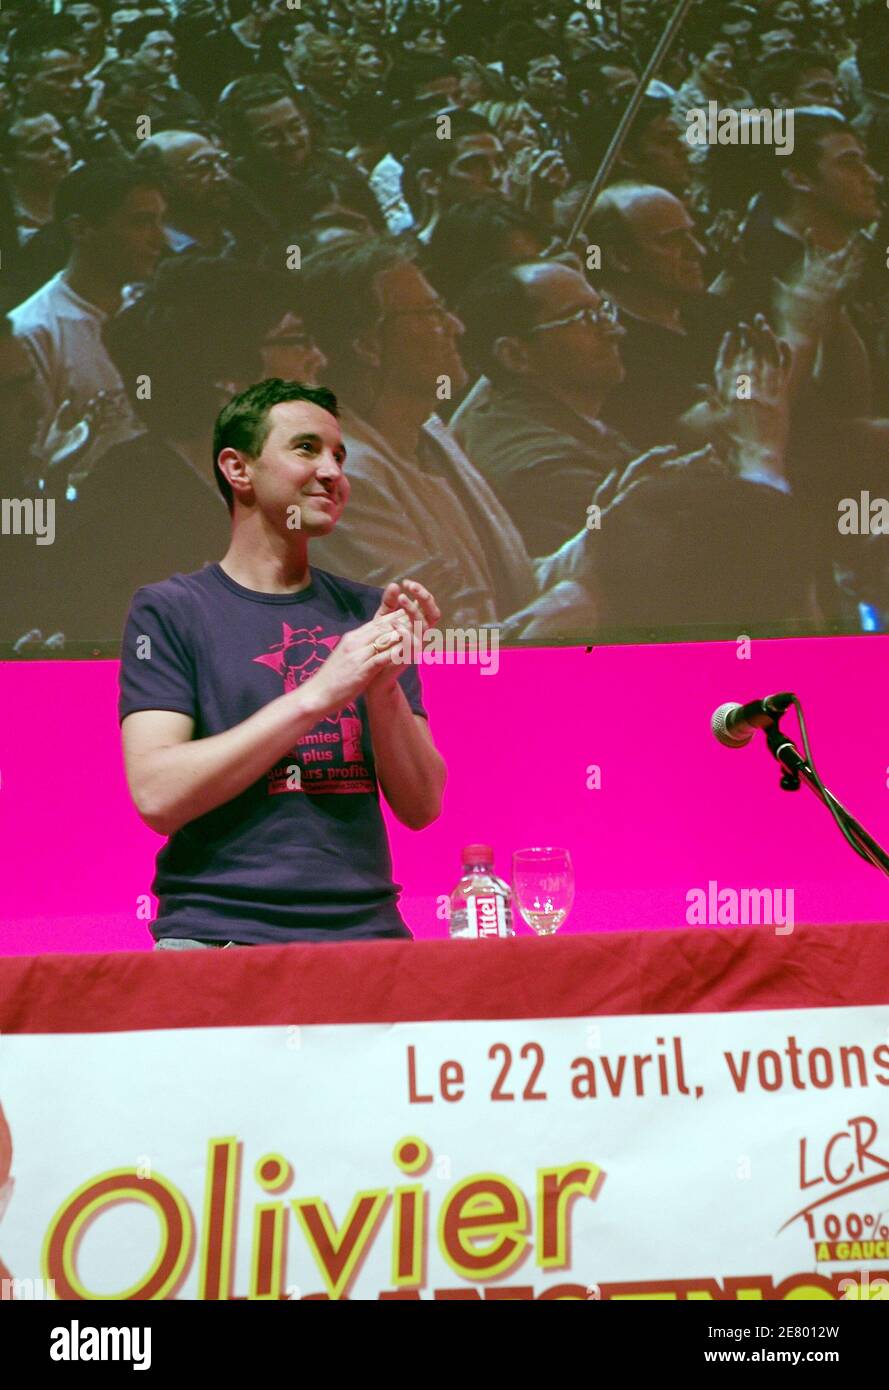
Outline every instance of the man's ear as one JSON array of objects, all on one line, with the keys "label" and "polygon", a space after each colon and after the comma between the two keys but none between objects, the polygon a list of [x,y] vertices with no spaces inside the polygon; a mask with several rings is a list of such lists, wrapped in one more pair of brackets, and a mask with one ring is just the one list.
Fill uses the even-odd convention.
[{"label": "man's ear", "polygon": [[229,483],[236,498],[246,500],[246,494],[253,488],[247,472],[247,465],[253,461],[244,453],[231,447],[227,447],[221,450],[217,458],[217,465]]},{"label": "man's ear", "polygon": [[441,176],[429,168],[417,170],[416,178],[417,184],[424,196],[430,199],[436,199],[440,193],[442,181]]},{"label": "man's ear", "polygon": [[508,336],[502,336],[497,338],[493,346],[493,356],[496,362],[505,370],[514,375],[527,375],[531,370],[530,356],[527,346],[521,339]]},{"label": "man's ear", "polygon": [[356,358],[363,367],[375,369],[380,368],[382,356],[378,330],[375,326],[364,331],[352,339],[350,345]]},{"label": "man's ear", "polygon": [[789,186],[794,192],[805,193],[811,193],[813,186],[811,179],[804,172],[790,169],[783,169],[781,172],[781,177],[787,186]]},{"label": "man's ear", "polygon": [[83,241],[86,237],[91,229],[90,225],[84,217],[80,214],[73,214],[65,219],[64,225],[65,229],[69,236],[72,243],[77,244]]}]

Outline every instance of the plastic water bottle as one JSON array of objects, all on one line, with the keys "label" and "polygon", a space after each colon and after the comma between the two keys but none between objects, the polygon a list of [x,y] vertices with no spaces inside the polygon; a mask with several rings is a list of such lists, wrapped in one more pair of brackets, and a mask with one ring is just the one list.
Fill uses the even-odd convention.
[{"label": "plastic water bottle", "polygon": [[515,935],[512,923],[511,892],[508,884],[493,873],[494,854],[491,846],[474,844],[465,847],[462,852],[463,867],[461,877],[450,898],[450,937],[455,938],[484,938],[511,937]]}]

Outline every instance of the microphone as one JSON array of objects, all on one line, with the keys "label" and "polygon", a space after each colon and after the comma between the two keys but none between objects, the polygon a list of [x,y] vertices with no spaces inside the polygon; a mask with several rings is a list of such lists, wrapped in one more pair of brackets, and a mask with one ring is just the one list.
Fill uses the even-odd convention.
[{"label": "microphone", "polygon": [[741,705],[736,702],[727,702],[714,711],[711,721],[711,729],[718,741],[728,748],[745,747],[751,740],[757,730],[770,727],[783,715],[795,698],[793,694],[784,692]]}]

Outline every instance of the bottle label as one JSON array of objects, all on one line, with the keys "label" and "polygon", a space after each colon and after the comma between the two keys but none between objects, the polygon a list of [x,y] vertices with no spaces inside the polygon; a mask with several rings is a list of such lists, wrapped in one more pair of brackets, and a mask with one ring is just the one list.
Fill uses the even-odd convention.
[{"label": "bottle label", "polygon": [[481,938],[504,937],[508,936],[503,897],[495,892],[473,895],[468,895],[466,899],[468,936]]}]

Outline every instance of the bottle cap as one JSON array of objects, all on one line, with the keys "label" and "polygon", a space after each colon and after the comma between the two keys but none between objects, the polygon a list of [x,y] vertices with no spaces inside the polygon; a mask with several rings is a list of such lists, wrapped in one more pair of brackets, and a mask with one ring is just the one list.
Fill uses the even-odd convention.
[{"label": "bottle cap", "polygon": [[482,844],[472,844],[466,846],[462,852],[462,860],[463,864],[492,866],[494,861],[493,850],[491,846]]}]

